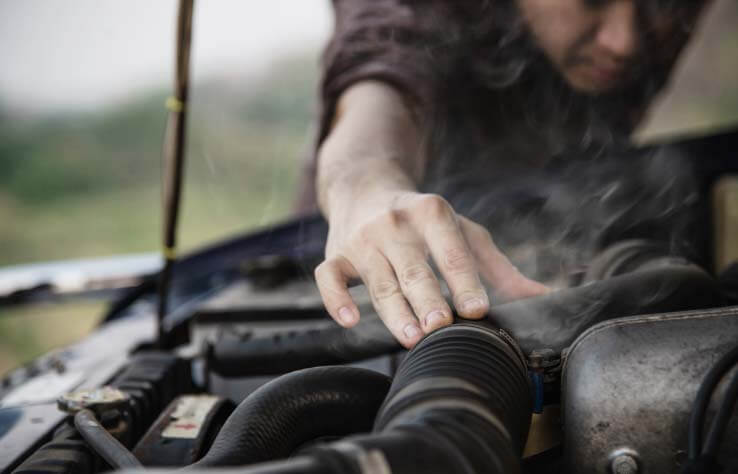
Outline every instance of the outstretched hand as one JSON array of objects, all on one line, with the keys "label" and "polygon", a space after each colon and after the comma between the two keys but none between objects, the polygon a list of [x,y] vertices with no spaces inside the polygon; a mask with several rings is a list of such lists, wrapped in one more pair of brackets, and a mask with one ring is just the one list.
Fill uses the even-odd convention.
[{"label": "outstretched hand", "polygon": [[401,344],[407,348],[414,346],[423,335],[452,323],[452,311],[442,294],[439,280],[429,262],[430,257],[450,289],[454,308],[459,316],[470,319],[482,319],[489,309],[489,298],[479,276],[488,282],[500,300],[512,300],[549,292],[547,287],[522,275],[496,247],[488,230],[456,213],[441,196],[407,191],[392,193],[368,203],[348,203],[341,217],[331,220],[325,261],[315,269],[316,282],[328,312],[343,327],[353,327],[360,319],[359,309],[348,292],[348,283],[359,277],[367,286],[375,309],[388,328]]}]

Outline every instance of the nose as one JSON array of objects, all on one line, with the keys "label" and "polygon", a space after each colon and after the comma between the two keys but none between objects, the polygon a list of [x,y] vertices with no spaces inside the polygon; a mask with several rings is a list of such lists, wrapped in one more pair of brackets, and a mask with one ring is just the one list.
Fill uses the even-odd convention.
[{"label": "nose", "polygon": [[636,9],[634,0],[615,0],[608,5],[602,13],[602,20],[596,38],[596,42],[600,50],[615,62],[625,62],[636,53],[639,40],[636,22]]}]

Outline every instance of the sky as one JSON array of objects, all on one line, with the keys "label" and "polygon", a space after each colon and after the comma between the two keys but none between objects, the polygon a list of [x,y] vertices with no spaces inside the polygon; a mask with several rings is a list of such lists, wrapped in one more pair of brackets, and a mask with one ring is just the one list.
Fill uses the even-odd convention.
[{"label": "sky", "polygon": [[[176,0],[0,0],[0,106],[9,107],[20,116],[26,113],[44,114],[96,107],[121,102],[144,90],[172,84]],[[263,71],[273,58],[300,51],[315,54],[316,60],[332,29],[332,14],[329,0],[196,0],[192,76],[195,83],[211,77],[238,78]],[[705,126],[711,119],[712,110],[725,107],[726,97],[735,97],[733,91],[738,78],[734,49],[735,34],[728,38],[707,34],[700,37],[685,55],[683,73],[675,74],[674,87],[668,89],[650,122],[661,124],[658,128],[666,130]],[[719,0],[708,16],[707,24],[734,24],[738,15],[738,1]],[[717,56],[718,49],[728,52]]]},{"label": "sky", "polygon": [[[171,82],[174,58],[174,41],[177,1],[171,0],[0,0],[0,103],[15,109],[40,113],[74,109],[88,109],[122,100],[138,91]],[[223,77],[258,73],[270,63],[270,58],[300,51],[315,51],[316,57],[331,32],[332,14],[328,0],[201,0],[195,2],[192,71],[194,81],[214,76]]]}]

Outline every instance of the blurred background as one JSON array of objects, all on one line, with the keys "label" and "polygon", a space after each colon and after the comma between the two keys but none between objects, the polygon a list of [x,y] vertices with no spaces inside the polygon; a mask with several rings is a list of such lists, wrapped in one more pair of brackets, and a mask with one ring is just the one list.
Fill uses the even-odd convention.
[{"label": "blurred background", "polygon": [[[55,260],[156,252],[160,239],[160,156],[166,116],[164,101],[170,90],[174,53],[175,0],[67,0],[63,2],[0,0],[0,267]],[[235,0],[210,0],[196,3],[186,179],[179,230],[180,247],[187,250],[287,218],[295,196],[300,160],[310,147],[320,53],[332,30],[332,12],[328,0],[251,2]],[[738,1],[717,0],[680,63],[672,83],[636,137],[640,142],[671,135],[690,135],[738,124]],[[101,315],[105,304],[96,301],[37,305],[0,309],[0,374],[56,346],[67,344],[89,332]]]}]

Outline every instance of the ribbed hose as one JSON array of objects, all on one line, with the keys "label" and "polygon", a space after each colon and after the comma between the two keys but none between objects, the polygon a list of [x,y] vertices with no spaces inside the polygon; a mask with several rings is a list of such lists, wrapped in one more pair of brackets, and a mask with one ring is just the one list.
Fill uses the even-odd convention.
[{"label": "ribbed hose", "polygon": [[[312,448],[303,455],[286,461],[251,466],[242,471],[246,474],[416,474],[514,474],[520,472],[520,457],[530,422],[532,403],[525,364],[516,348],[503,333],[483,323],[468,322],[442,329],[425,338],[408,355],[401,365],[377,418],[373,433],[346,438],[337,442]],[[274,404],[269,404],[272,408],[256,407],[237,416],[246,430],[252,422],[261,429],[269,429],[263,418],[273,422]],[[239,434],[224,428],[219,437],[230,441],[229,450],[248,449],[269,449],[281,437],[270,437],[270,442],[260,447],[251,445],[247,449],[239,440]],[[321,408],[314,412],[322,415],[321,422],[336,414]],[[289,454],[270,450],[270,456]],[[287,441],[288,446],[295,447],[296,443]],[[320,376],[313,381],[319,384]]]},{"label": "ribbed hose", "polygon": [[427,449],[437,449],[446,445],[448,458],[464,460],[454,472],[483,473],[512,473],[520,471],[520,459],[530,424],[532,400],[526,368],[521,356],[504,334],[483,323],[466,322],[453,325],[426,338],[411,352],[398,370],[388,396],[379,413],[375,426],[375,432],[386,433],[398,432],[409,433],[420,440],[439,438],[440,444],[430,442]]},{"label": "ribbed hose", "polygon": [[420,404],[439,400],[445,403],[448,399],[472,401],[482,405],[501,421],[504,426],[518,428],[512,435],[521,452],[527,435],[531,401],[527,371],[522,357],[500,331],[482,322],[462,322],[430,335],[413,349],[398,369],[387,397],[379,412],[374,431],[382,431],[399,422],[407,412]]},{"label": "ribbed hose", "polygon": [[377,410],[385,397],[390,384],[389,377],[369,370],[350,367],[317,367],[290,373],[265,384],[245,399],[230,416],[220,431],[208,453],[191,468],[220,466],[245,465],[287,457],[302,444],[323,436],[341,436],[370,430]]},{"label": "ribbed hose", "polygon": [[[513,336],[525,353],[542,348],[550,348],[558,353],[573,342],[579,334],[589,327],[609,318],[721,306],[724,302],[719,286],[706,272],[692,265],[670,263],[665,266],[655,266],[655,260],[644,263],[639,260],[638,272],[619,274],[606,280],[592,282],[584,286],[556,291],[540,296],[494,306],[489,313],[490,320]],[[355,328],[346,329],[333,325],[318,330],[290,331],[267,338],[258,338],[247,340],[221,340],[214,345],[208,356],[209,368],[220,375],[230,377],[266,374],[278,374],[311,366],[341,364],[395,352],[402,348],[378,317],[364,317]],[[602,269],[610,277],[610,270]]]}]

